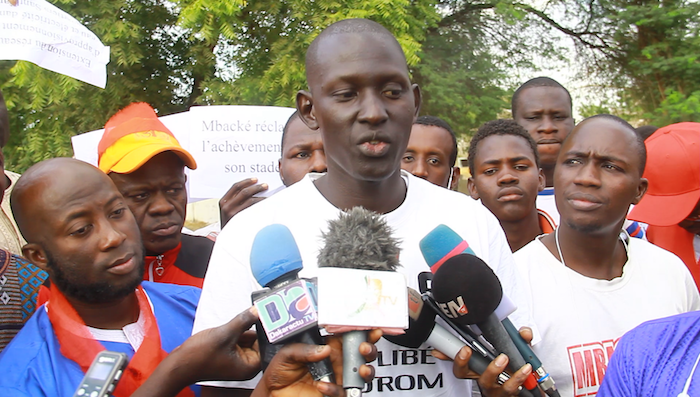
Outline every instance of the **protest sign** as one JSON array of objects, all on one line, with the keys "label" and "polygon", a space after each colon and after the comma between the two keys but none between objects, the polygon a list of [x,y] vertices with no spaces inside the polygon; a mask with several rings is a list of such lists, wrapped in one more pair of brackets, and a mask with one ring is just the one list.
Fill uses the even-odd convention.
[{"label": "protest sign", "polygon": [[190,196],[197,198],[220,198],[235,183],[245,178],[256,177],[260,183],[267,183],[270,189],[275,189],[281,185],[278,162],[281,152],[281,137],[285,123],[294,110],[290,108],[259,106],[204,106],[190,108],[190,143],[189,150],[198,163],[198,169],[191,172]]},{"label": "protest sign", "polygon": [[[235,183],[245,178],[256,177],[260,183],[267,183],[270,191],[283,185],[279,176],[278,161],[281,155],[281,138],[284,125],[295,109],[290,108],[261,106],[193,106],[190,111],[159,117],[165,126],[175,135],[182,147],[189,151],[195,159],[198,166],[196,170],[188,170],[188,191],[190,203],[199,199],[220,198]],[[97,165],[97,147],[104,130],[100,129],[72,137],[72,144],[75,158]]]},{"label": "protest sign", "polygon": [[106,66],[109,61],[109,47],[102,44],[98,37],[72,16],[44,0],[22,0],[13,5],[7,0],[0,0],[0,60],[23,60],[32,62],[43,68],[72,77],[105,89],[107,76]]}]

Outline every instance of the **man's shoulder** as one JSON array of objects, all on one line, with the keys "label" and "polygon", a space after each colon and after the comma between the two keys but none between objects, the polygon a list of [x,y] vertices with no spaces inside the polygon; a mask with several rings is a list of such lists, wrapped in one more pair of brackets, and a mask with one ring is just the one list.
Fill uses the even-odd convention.
[{"label": "man's shoulder", "polygon": [[635,262],[640,263],[646,266],[655,267],[659,267],[667,269],[673,268],[686,269],[686,267],[680,258],[673,253],[665,249],[655,245],[645,240],[634,238],[630,238],[628,242],[628,246],[631,256]]},{"label": "man's shoulder", "polygon": [[647,321],[643,323],[629,332],[630,336],[627,338],[635,338],[642,335],[649,336],[665,334],[672,330],[673,333],[680,335],[690,328],[697,327],[700,329],[700,311],[692,311],[667,317]]},{"label": "man's shoulder", "polygon": [[421,203],[422,211],[432,211],[443,213],[449,213],[453,216],[457,217],[464,216],[492,216],[491,212],[478,201],[463,193],[450,190],[433,184],[427,181],[409,174],[408,177],[409,195],[413,202]]},{"label": "man's shoulder", "polygon": [[314,186],[312,180],[307,176],[300,181],[245,209],[234,216],[227,224],[224,228],[224,231],[230,224],[234,224],[249,222],[253,219],[257,219],[267,215],[272,216],[276,213],[285,213],[291,208],[295,208],[300,206],[307,202],[309,195],[314,193]]},{"label": "man's shoulder", "polygon": [[198,251],[201,255],[203,250],[204,253],[209,252],[213,249],[214,241],[204,236],[192,235],[183,233],[181,239],[182,244],[181,251],[186,250],[194,251]]},{"label": "man's shoulder", "polygon": [[530,261],[534,258],[541,258],[547,255],[551,255],[546,247],[542,242],[538,236],[535,239],[513,253],[516,262],[521,263],[526,263]]},{"label": "man's shoulder", "polygon": [[12,384],[4,381],[14,382],[9,379],[21,376],[21,373],[31,369],[39,371],[50,370],[50,368],[42,368],[37,362],[41,363],[46,361],[51,355],[55,353],[52,348],[55,335],[44,306],[41,306],[24,325],[20,331],[5,348],[0,355],[0,373],[2,373],[3,384],[8,385]]},{"label": "man's shoulder", "polygon": [[196,287],[184,285],[179,285],[167,283],[159,283],[146,281],[142,281],[142,286],[148,295],[155,308],[156,306],[162,304],[186,306],[184,307],[196,309],[201,293],[201,289]]}]

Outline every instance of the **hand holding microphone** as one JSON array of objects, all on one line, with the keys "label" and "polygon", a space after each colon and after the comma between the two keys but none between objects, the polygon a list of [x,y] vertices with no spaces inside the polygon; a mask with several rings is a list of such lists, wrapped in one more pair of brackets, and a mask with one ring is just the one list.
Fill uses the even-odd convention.
[{"label": "hand holding microphone", "polygon": [[[511,360],[511,369],[521,364],[530,363],[533,367],[535,378],[544,391],[551,397],[558,397],[559,394],[552,378],[545,369],[526,341],[524,341],[507,316],[515,310],[515,306],[503,295],[500,282],[496,276],[491,277],[492,269],[477,257],[466,241],[446,225],[439,225],[421,240],[420,247],[422,253],[432,272],[437,273],[448,260],[459,254],[469,254],[479,261],[467,261],[473,265],[486,271],[479,273],[485,277],[483,286],[477,283],[476,288],[481,293],[496,293],[502,297],[495,310],[497,316],[485,317],[481,319],[487,323],[479,325],[482,332],[490,334],[491,338],[487,335],[487,339],[498,348],[509,356]],[[479,304],[477,297],[473,295],[474,299],[470,301],[469,305]],[[484,307],[480,307],[480,313],[484,314],[488,312]],[[448,275],[442,280],[453,280],[452,275]],[[532,390],[532,384],[528,384],[528,389]],[[500,325],[496,320],[502,320]],[[482,327],[487,328],[486,332]]]},{"label": "hand holding microphone", "polygon": [[[253,241],[250,258],[251,270],[258,283],[270,289],[253,293],[253,300],[259,312],[260,320],[257,327],[263,370],[284,344],[298,342],[314,345],[321,345],[322,341],[317,324],[316,301],[313,284],[308,280],[299,278],[298,273],[303,268],[301,256],[291,231],[285,225],[273,224],[260,230]],[[320,380],[331,383],[335,382],[330,360],[324,359],[318,362],[309,363],[308,368],[315,380]]]}]

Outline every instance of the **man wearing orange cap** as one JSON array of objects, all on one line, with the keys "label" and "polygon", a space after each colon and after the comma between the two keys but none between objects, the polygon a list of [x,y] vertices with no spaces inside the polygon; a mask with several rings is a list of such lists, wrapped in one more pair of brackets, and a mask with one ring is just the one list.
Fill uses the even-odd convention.
[{"label": "man wearing orange cap", "polygon": [[674,253],[683,260],[693,276],[696,284],[700,288],[700,136],[700,123],[685,122],[671,125],[659,129],[645,141],[648,155],[647,166],[644,175],[649,181],[649,188],[645,196],[631,212],[629,218],[650,224],[646,234],[650,242]]},{"label": "man wearing orange cap", "polygon": [[196,169],[196,161],[179,143],[174,136],[157,117],[155,112],[147,103],[134,103],[121,110],[106,123],[104,134],[98,146],[99,169],[108,174],[126,200],[138,223],[146,253],[146,265],[144,280],[196,286],[201,288],[213,247],[213,241],[204,237],[185,235],[181,233],[185,220],[187,200],[185,167]]}]

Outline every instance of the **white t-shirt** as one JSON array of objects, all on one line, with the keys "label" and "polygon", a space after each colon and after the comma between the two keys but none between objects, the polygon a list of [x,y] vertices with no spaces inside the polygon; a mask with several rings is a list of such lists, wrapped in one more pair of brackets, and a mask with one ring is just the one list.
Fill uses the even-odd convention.
[{"label": "white t-shirt", "polygon": [[528,282],[531,310],[542,339],[533,349],[555,381],[562,396],[588,396],[596,394],[612,353],[620,337],[625,333],[645,321],[700,309],[700,297],[688,270],[680,259],[673,254],[642,240],[629,238],[628,261],[624,266],[622,276],[609,281],[586,277],[566,267],[554,257],[538,238],[514,254],[518,269]]},{"label": "white t-shirt", "polygon": [[[312,182],[321,174],[309,174],[303,180],[236,215],[219,235],[211,258],[194,324],[193,333],[223,324],[251,305],[251,292],[260,289],[250,270],[249,257],[252,243],[258,231],[264,226],[276,223],[286,225],[291,231],[300,250],[304,266],[299,277],[312,277],[316,275],[318,251],[323,243],[320,232],[327,230],[327,222],[338,218],[339,210],[323,197]],[[419,249],[419,241],[439,224],[446,224],[468,242],[477,255],[492,267],[501,280],[505,293],[522,308],[509,316],[517,326],[533,326],[526,306],[525,288],[516,269],[508,244],[496,218],[484,207],[465,195],[439,187],[402,171],[402,175],[408,187],[406,198],[400,207],[384,216],[401,243],[400,271],[405,275],[409,286],[418,290],[417,274],[430,270]],[[401,347],[382,339],[376,344],[380,354],[374,364],[376,375],[368,395],[374,395],[378,392],[415,396],[464,396],[470,393],[469,381],[455,379],[451,363],[433,358],[427,345],[415,350]],[[253,388],[256,382],[219,382],[210,384],[222,386]]]}]

